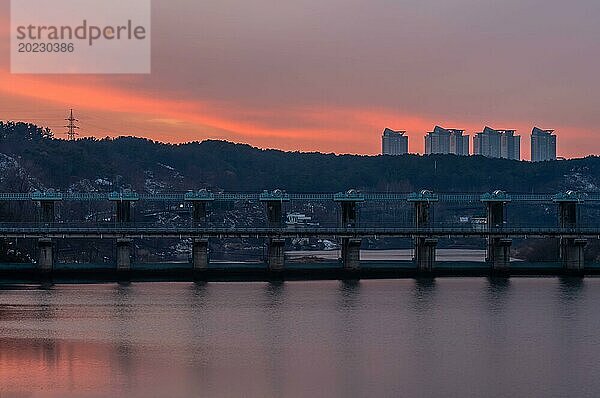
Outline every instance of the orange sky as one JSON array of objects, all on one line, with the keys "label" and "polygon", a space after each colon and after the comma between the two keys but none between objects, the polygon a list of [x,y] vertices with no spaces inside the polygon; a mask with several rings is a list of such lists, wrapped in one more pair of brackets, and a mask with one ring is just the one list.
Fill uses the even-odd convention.
[{"label": "orange sky", "polygon": [[[229,104],[213,103],[206,101],[181,101],[144,94],[104,85],[92,77],[76,78],[12,75],[6,71],[0,71],[0,109],[17,109],[13,111],[0,111],[0,119],[15,119],[35,122],[42,125],[50,125],[58,136],[62,136],[64,129],[59,127],[60,117],[66,117],[67,109],[73,107],[80,122],[82,135],[99,137],[125,135],[135,135],[165,142],[177,143],[208,139],[221,139],[252,144],[260,147],[292,150],[364,154],[377,154],[380,150],[380,134],[384,127],[407,130],[410,138],[410,151],[422,153],[424,148],[423,135],[437,123],[447,127],[465,128],[470,135],[482,128],[483,124],[453,120],[429,120],[420,116],[404,115],[384,109],[360,109],[337,107],[312,107],[271,110],[244,108],[234,103]],[[529,126],[522,123],[488,123],[494,128],[517,128],[522,136],[522,155],[525,159],[529,155]],[[294,128],[293,121],[288,128],[269,124],[270,112],[275,112],[280,117],[291,121],[299,120],[312,126]],[[559,153],[564,156],[579,156],[587,152],[562,146]],[[580,133],[584,138],[586,133],[572,127],[566,127],[572,137]]]},{"label": "orange sky", "polygon": [[[307,20],[282,24],[277,18],[269,19],[254,9],[243,9],[244,15],[233,18],[227,4],[198,5],[182,0],[170,2],[158,0],[153,3],[152,71],[151,75],[16,75],[9,72],[8,57],[0,57],[0,120],[24,120],[51,127],[59,137],[69,108],[75,108],[83,136],[134,135],[172,143],[217,138],[264,147],[291,150],[368,154],[379,154],[382,128],[408,130],[410,152],[423,152],[423,135],[437,124],[445,127],[466,129],[470,135],[488,125],[495,128],[516,128],[521,136],[522,158],[529,159],[529,136],[532,126],[557,129],[559,156],[575,157],[600,152],[600,143],[596,145],[596,94],[586,66],[563,64],[563,58],[541,68],[531,68],[521,51],[534,51],[537,58],[545,53],[544,44],[538,36],[530,49],[521,42],[531,40],[531,35],[521,38],[482,29],[479,41],[472,38],[473,28],[466,37],[460,28],[453,27],[446,32],[390,30],[409,29],[412,19],[401,28],[392,28],[383,23],[389,16],[375,4],[370,9],[353,3],[338,13],[333,5],[311,2],[310,12],[296,4],[275,7],[275,17],[301,14]],[[424,10],[416,3],[410,7],[396,9],[401,17],[409,14],[424,22],[444,17],[459,20],[463,17],[443,14],[449,10]],[[554,41],[556,55],[586,50],[586,59],[591,62],[597,54],[584,46],[585,42]],[[8,53],[8,0],[0,0],[0,51]],[[483,53],[514,56],[519,69],[500,59],[486,68],[474,67]],[[341,22],[328,24],[330,13],[347,22],[357,20],[353,30]],[[565,25],[564,29],[577,38],[577,25]],[[449,65],[441,69],[436,64],[443,54]],[[526,28],[525,21],[514,20],[514,29]],[[192,17],[196,18],[180,24],[173,28],[173,21]],[[190,13],[193,7],[206,7],[202,13]],[[508,1],[506,13],[518,4]],[[381,19],[381,24],[369,25],[374,17]],[[556,75],[570,80],[552,79]],[[458,9],[464,3],[456,0]]]},{"label": "orange sky", "polygon": [[[392,123],[401,123],[413,130],[426,129],[430,123],[417,117],[394,115],[384,110],[359,109],[313,108],[273,110],[291,120],[304,119],[314,124],[313,128],[279,128],[262,121],[264,116],[268,117],[271,111],[256,109],[238,109],[235,104],[217,104],[208,102],[159,99],[152,95],[145,95],[96,83],[93,78],[69,79],[32,76],[12,75],[6,72],[0,73],[0,89],[6,105],[10,106],[9,98],[16,98],[31,106],[24,114],[43,122],[43,117],[37,119],[36,112],[54,110],[57,117],[65,113],[65,109],[72,107],[85,114],[100,115],[101,121],[87,127],[85,117],[79,116],[83,134],[101,137],[108,135],[131,134],[168,142],[184,142],[212,138],[251,143],[263,147],[273,147],[289,150],[316,150],[336,152],[377,153],[380,120],[386,120]],[[361,131],[374,131],[371,138],[375,142],[370,142]]]}]

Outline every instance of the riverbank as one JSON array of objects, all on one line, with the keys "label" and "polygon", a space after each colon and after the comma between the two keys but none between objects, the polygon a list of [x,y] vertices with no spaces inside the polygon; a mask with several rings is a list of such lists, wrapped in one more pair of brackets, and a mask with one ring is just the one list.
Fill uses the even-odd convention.
[{"label": "riverbank", "polygon": [[[360,270],[345,270],[339,262],[323,262],[306,264],[290,263],[282,270],[274,271],[268,269],[263,263],[230,263],[210,264],[209,268],[202,270],[193,270],[190,264],[185,263],[157,264],[133,264],[129,271],[122,271],[92,264],[60,264],[50,272],[41,272],[34,268],[15,265],[0,267],[0,281],[11,283],[33,283],[41,281],[50,281],[60,283],[108,283],[122,281],[156,282],[161,281],[228,281],[232,282],[286,280],[347,280],[370,279],[396,279],[426,277],[486,277],[499,275],[493,272],[489,264],[481,262],[437,262],[432,272],[425,274],[418,271],[412,261],[362,261]],[[505,277],[561,276],[567,274],[560,263],[531,263],[520,262],[512,264],[508,272],[499,274]],[[590,264],[580,276],[593,276],[600,275],[600,264]]]}]

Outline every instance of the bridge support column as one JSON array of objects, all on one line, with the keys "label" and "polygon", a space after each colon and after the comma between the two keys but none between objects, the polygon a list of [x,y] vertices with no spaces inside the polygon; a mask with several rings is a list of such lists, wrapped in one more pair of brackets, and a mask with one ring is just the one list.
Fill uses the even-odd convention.
[{"label": "bridge support column", "polygon": [[198,224],[203,223],[206,219],[206,202],[204,201],[194,201],[192,205],[192,219],[194,223],[194,224]]},{"label": "bridge support column", "polygon": [[417,228],[425,228],[430,227],[433,223],[433,218],[430,212],[432,204],[439,200],[438,196],[429,190],[423,190],[418,193],[409,194],[408,201],[414,204],[414,226]]},{"label": "bridge support column", "polygon": [[340,226],[343,228],[353,228],[357,226],[357,203],[352,201],[348,201],[344,202],[340,202],[341,207],[341,211]]},{"label": "bridge support column", "polygon": [[[365,201],[365,196],[355,189],[351,189],[345,192],[334,194],[334,201],[340,204],[340,213],[339,224],[340,228],[356,228],[358,225],[358,204]],[[360,269],[360,253],[361,239],[353,238],[341,238],[341,259],[344,270],[355,271]]]},{"label": "bridge support column", "polygon": [[[279,229],[283,227],[283,215],[282,211],[284,202],[290,201],[290,197],[282,191],[277,189],[270,192],[264,191],[260,196],[260,201],[265,203],[267,216],[268,228],[275,228]],[[285,260],[285,239],[279,238],[268,238],[267,245],[267,257],[266,261],[269,271],[274,271],[276,272],[284,270]]]},{"label": "bridge support column", "polygon": [[[504,229],[505,219],[505,205],[511,201],[511,197],[505,192],[501,190],[497,190],[493,192],[481,195],[480,200],[486,205],[486,228],[488,232],[497,231]],[[510,262],[510,249],[512,242],[510,239],[496,237],[489,235],[487,237],[486,258],[486,262],[490,264],[493,272],[501,274],[509,272]]]},{"label": "bridge support column", "polygon": [[512,239],[490,237],[488,240],[486,261],[491,264],[492,271],[496,273],[508,273],[510,265],[510,250],[512,242]]},{"label": "bridge support column", "polygon": [[131,269],[132,240],[133,239],[129,239],[122,238],[117,240],[117,247],[116,260],[117,272],[129,272]]},{"label": "bridge support column", "polygon": [[116,204],[116,221],[119,223],[126,223],[131,222],[131,205],[130,201],[117,201]]},{"label": "bridge support column", "polygon": [[283,206],[283,202],[291,201],[289,195],[278,189],[269,192],[265,190],[260,196],[260,201],[265,203],[267,216],[267,223],[269,228],[281,228],[283,224],[283,214],[282,210]]},{"label": "bridge support column", "polygon": [[361,239],[351,238],[342,238],[342,244],[341,253],[343,266],[345,270],[354,271],[360,269],[360,248],[362,241]]},{"label": "bridge support column", "polygon": [[193,225],[196,226],[202,225],[207,219],[207,204],[214,201],[214,194],[206,189],[202,189],[198,191],[191,191],[185,194],[184,199],[187,203],[191,202],[192,212],[191,216]]},{"label": "bridge support column", "polygon": [[266,201],[266,206],[268,226],[271,227],[278,228],[282,226],[282,216],[283,218],[282,209],[282,201]]},{"label": "bridge support column", "polygon": [[430,219],[429,211],[430,207],[430,203],[425,201],[414,202],[415,210],[415,226],[418,228],[425,227],[429,225]]},{"label": "bridge support column", "polygon": [[419,273],[428,274],[433,272],[436,257],[436,253],[437,239],[431,238],[427,238],[419,237],[415,239],[415,255],[414,259]]},{"label": "bridge support column", "polygon": [[[587,242],[585,239],[560,237],[560,257],[565,273],[583,275],[584,269],[584,249]],[[559,210],[559,227],[562,229],[575,229],[578,227],[579,211],[579,204],[583,203],[583,199],[576,191],[566,191],[568,192],[556,194],[552,199],[558,204]]]},{"label": "bridge support column", "polygon": [[584,249],[587,242],[585,239],[569,238],[561,238],[560,243],[560,255],[563,266],[566,273],[580,275],[584,273]]},{"label": "bridge support column", "polygon": [[53,223],[55,220],[55,201],[49,200],[42,200],[44,201],[40,201],[40,218],[42,222],[47,223]]},{"label": "bridge support column", "polygon": [[495,190],[494,192],[481,195],[480,199],[486,206],[487,229],[494,229],[503,228],[505,221],[505,205],[511,201],[511,197],[505,192],[501,190]]},{"label": "bridge support column", "polygon": [[[433,223],[433,218],[430,214],[431,205],[439,200],[438,196],[429,190],[423,190],[418,193],[414,193],[409,196],[408,201],[413,203],[414,207],[414,226],[418,229],[431,228]],[[421,274],[429,274],[433,272],[436,256],[437,239],[433,238],[419,236],[415,238],[414,261],[416,264],[417,272]]]},{"label": "bridge support column", "polygon": [[487,219],[487,228],[502,228],[504,223],[504,203],[499,201],[486,201]]},{"label": "bridge support column", "polygon": [[334,194],[334,201],[340,204],[340,213],[339,224],[341,228],[356,228],[358,224],[358,203],[365,201],[365,196],[358,191],[353,189],[351,189],[345,192]]},{"label": "bridge support column", "polygon": [[275,238],[270,238],[268,242],[268,254],[267,263],[269,271],[281,271],[284,269],[285,261],[285,239]]},{"label": "bridge support column", "polygon": [[564,229],[569,228],[576,228],[578,223],[579,215],[579,204],[584,202],[583,197],[574,191],[567,191],[567,192],[554,195],[553,201],[558,204],[559,215],[559,226]]},{"label": "bridge support column", "polygon": [[38,270],[44,274],[48,274],[52,272],[54,263],[53,246],[52,239],[48,238],[40,238],[38,241]]},{"label": "bridge support column", "polygon": [[560,227],[565,228],[569,228],[576,227],[578,219],[578,203],[574,201],[564,201],[559,203],[559,223]]},{"label": "bridge support column", "polygon": [[124,190],[120,192],[113,192],[108,195],[108,198],[110,201],[115,203],[115,219],[117,223],[128,223],[132,221],[132,203],[139,200],[139,195],[131,190]]},{"label": "bridge support column", "polygon": [[192,265],[195,272],[199,271],[203,271],[207,269],[209,261],[208,250],[208,239],[198,238],[193,240],[192,249]]}]

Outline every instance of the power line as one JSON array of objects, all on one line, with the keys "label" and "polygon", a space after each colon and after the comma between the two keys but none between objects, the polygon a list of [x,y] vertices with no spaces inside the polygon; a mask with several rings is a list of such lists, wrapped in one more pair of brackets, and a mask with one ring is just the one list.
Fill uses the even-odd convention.
[{"label": "power line", "polygon": [[79,134],[75,131],[79,129],[79,126],[75,125],[75,122],[78,122],[79,120],[74,118],[73,113],[73,109],[71,109],[69,118],[64,119],[70,123],[64,127],[68,129],[66,133],[68,138],[68,140],[72,141],[75,140],[75,136]]}]

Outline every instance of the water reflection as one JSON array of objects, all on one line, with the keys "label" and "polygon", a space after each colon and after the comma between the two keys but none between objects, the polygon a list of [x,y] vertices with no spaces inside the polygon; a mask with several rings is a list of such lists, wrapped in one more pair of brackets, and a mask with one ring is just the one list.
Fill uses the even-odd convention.
[{"label": "water reflection", "polygon": [[265,285],[265,295],[264,318],[263,326],[256,332],[262,332],[263,336],[263,344],[267,350],[267,356],[266,360],[268,383],[270,389],[267,395],[274,397],[284,397],[283,370],[285,363],[284,357],[286,328],[285,327],[285,317],[283,308],[285,285],[284,281],[271,281]]},{"label": "water reflection", "polygon": [[208,312],[211,299],[210,286],[207,282],[199,281],[189,285],[187,291],[188,295],[186,296],[184,301],[190,303],[190,309],[188,313],[186,325],[189,337],[191,338],[183,340],[185,351],[188,352],[192,360],[189,361],[189,368],[186,369],[185,378],[197,380],[197,383],[192,383],[189,388],[190,396],[200,396],[207,395],[207,380],[211,380],[211,361],[209,349],[207,348],[210,335],[207,325],[210,321]]},{"label": "water reflection", "polygon": [[565,276],[560,278],[559,279],[559,289],[560,301],[565,303],[576,302],[581,296],[585,285],[584,278],[580,277],[572,276]]},{"label": "water reflection", "polygon": [[557,306],[556,310],[558,314],[558,319],[561,320],[561,329],[564,338],[572,338],[573,334],[573,330],[571,329],[582,326],[578,324],[579,320],[580,303],[584,296],[585,286],[585,282],[583,278],[579,277],[574,277],[567,276],[559,278],[557,293],[558,298],[556,301]]},{"label": "water reflection", "polygon": [[10,338],[12,339],[0,339],[0,396],[4,393],[37,394],[44,396],[42,390],[56,396],[71,393],[76,391],[84,395],[86,391],[105,390],[109,379],[115,381],[114,358],[117,354],[115,345],[108,344],[74,341],[65,341],[57,339]]},{"label": "water reflection", "polygon": [[355,308],[359,300],[361,284],[359,280],[348,280],[344,281],[341,281],[339,285],[339,296],[338,307],[342,313],[347,313],[351,310]]},{"label": "water reflection", "polygon": [[577,327],[578,314],[580,301],[583,296],[585,285],[584,279],[580,277],[573,277],[567,276],[559,278],[558,289],[557,312],[561,321],[561,328],[564,338],[571,338],[572,334],[572,328]]},{"label": "water reflection", "polygon": [[411,307],[418,315],[422,315],[425,312],[431,309],[432,304],[434,303],[436,287],[436,280],[433,278],[419,278],[415,280]]},{"label": "water reflection", "polygon": [[357,319],[359,316],[357,309],[359,306],[361,285],[360,281],[354,280],[340,281],[338,289],[336,329],[335,336],[337,336],[336,347],[337,380],[340,387],[340,396],[352,396],[362,389],[359,383],[363,359],[360,354],[361,350],[359,348],[362,339],[370,337],[362,335],[362,331]]},{"label": "water reflection", "polygon": [[192,306],[192,312],[197,313],[201,313],[206,307],[208,303],[209,291],[209,284],[206,282],[196,282],[190,285],[190,303]]},{"label": "water reflection", "polygon": [[283,295],[285,286],[285,282],[279,280],[275,280],[267,283],[265,289],[265,296],[266,300],[265,301],[266,305],[272,307],[276,307],[281,305],[283,301]]},{"label": "water reflection", "polygon": [[486,280],[488,281],[486,292],[489,305],[488,308],[491,313],[496,315],[503,312],[506,308],[508,300],[508,295],[511,287],[511,283],[509,278],[501,277],[490,277]]},{"label": "water reflection", "polygon": [[111,362],[118,367],[118,374],[122,376],[123,380],[123,386],[126,391],[130,391],[134,385],[133,377],[135,365],[134,361],[135,355],[135,350],[131,343],[134,338],[131,328],[132,324],[131,321],[135,316],[134,307],[132,303],[131,293],[132,287],[130,283],[118,283],[113,290],[113,298],[114,302],[112,319],[115,319],[114,344],[111,354],[112,356]]},{"label": "water reflection", "polygon": [[594,396],[600,389],[600,381],[593,370],[600,355],[600,314],[596,310],[600,295],[600,282],[593,279],[520,278],[510,279],[435,279],[384,281],[175,284],[148,284],[85,286],[55,286],[46,290],[0,290],[0,395],[47,397],[156,397],[237,396],[252,397],[475,396],[497,397],[514,396]]}]

